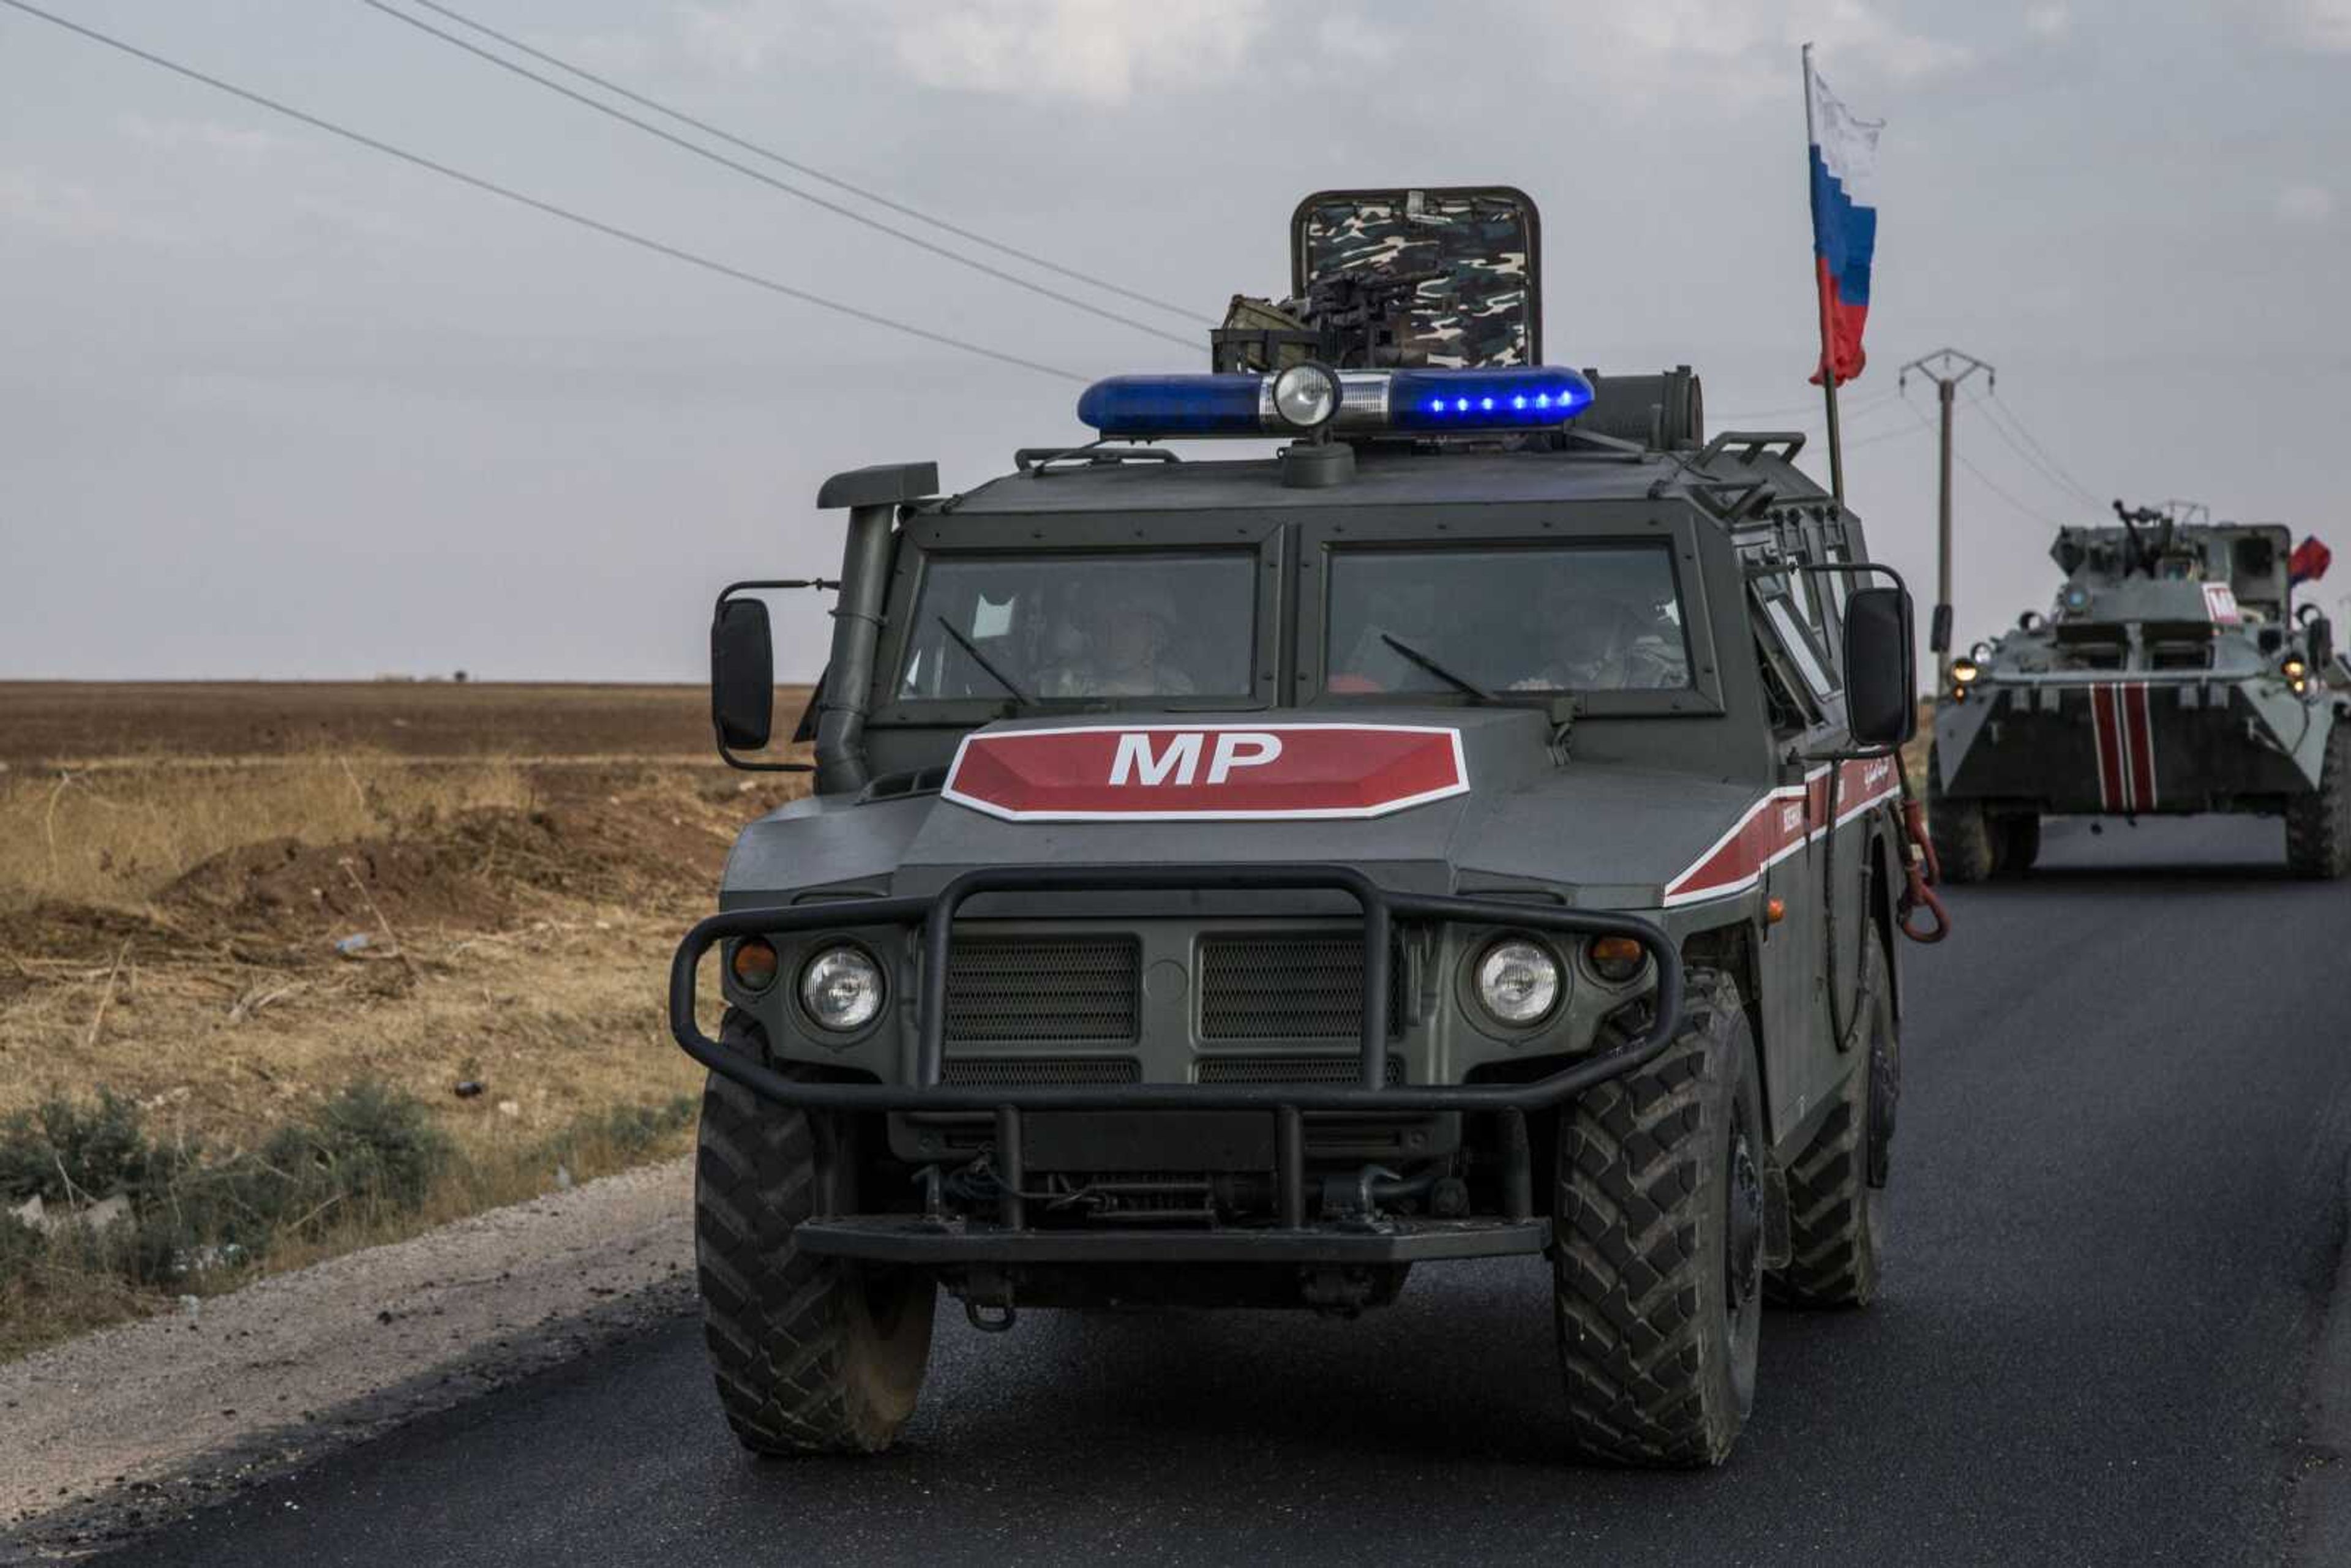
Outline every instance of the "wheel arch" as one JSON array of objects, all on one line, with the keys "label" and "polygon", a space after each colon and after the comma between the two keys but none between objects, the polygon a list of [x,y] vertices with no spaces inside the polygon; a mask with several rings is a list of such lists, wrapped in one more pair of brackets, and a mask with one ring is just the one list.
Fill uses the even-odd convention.
[{"label": "wheel arch", "polygon": [[1864,894],[1866,915],[1885,946],[1887,966],[1887,983],[1895,1022],[1898,1029],[1903,1016],[1903,990],[1896,937],[1899,928],[1896,889],[1904,886],[1902,844],[1897,831],[1878,822],[1871,833]]},{"label": "wheel arch", "polygon": [[1755,915],[1750,914],[1689,934],[1681,944],[1681,955],[1686,968],[1708,968],[1729,977],[1738,987],[1750,1034],[1756,1080],[1762,1099],[1766,1127],[1772,1125],[1773,1086],[1769,1076]]}]

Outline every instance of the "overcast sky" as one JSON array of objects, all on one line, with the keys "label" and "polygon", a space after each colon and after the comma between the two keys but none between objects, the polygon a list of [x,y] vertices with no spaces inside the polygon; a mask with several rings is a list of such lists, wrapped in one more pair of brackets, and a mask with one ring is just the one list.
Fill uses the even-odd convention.
[{"label": "overcast sky", "polygon": [[[2338,477],[2351,419],[2351,0],[2106,1],[1709,0],[1330,5],[1258,0],[980,0],[891,5],[808,0],[451,0],[457,9],[820,168],[1020,247],[1211,316],[1232,292],[1279,293],[1290,206],[1318,186],[1509,182],[1531,192],[1545,215],[1547,357],[1625,372],[1694,363],[1714,418],[1808,409],[1813,321],[1799,43],[1857,112],[1886,119],[1868,371],[1849,388],[1850,491],[1881,556],[1932,586],[1934,439],[1892,392],[1902,361],[1949,342],[1998,365],[2000,405],[1962,407],[1958,622],[1964,642],[2050,596],[2049,527],[2089,509],[1998,434],[2005,416],[2095,497],[2183,497],[2351,542]],[[0,17],[0,677],[334,677],[466,669],[489,679],[696,679],[713,590],[729,578],[831,570],[839,520],[810,507],[826,474],[871,463],[935,458],[953,488],[1003,470],[1014,446],[1072,439],[1077,383],[963,355],[629,248],[345,143],[4,9]],[[679,152],[365,8],[336,0],[40,0],[91,26],[445,162],[793,286],[1087,376],[1202,363],[1197,352],[1001,285]],[[787,672],[820,663],[820,605],[782,623]],[[1180,318],[1089,291],[1102,307],[1195,337]]]}]

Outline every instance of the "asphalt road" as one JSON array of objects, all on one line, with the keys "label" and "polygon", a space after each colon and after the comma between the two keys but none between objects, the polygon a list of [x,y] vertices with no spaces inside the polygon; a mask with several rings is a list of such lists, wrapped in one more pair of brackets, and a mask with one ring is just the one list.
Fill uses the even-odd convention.
[{"label": "asphalt road", "polygon": [[1959,891],[1952,941],[1904,954],[1911,999],[1888,1294],[1867,1313],[1767,1316],[1757,1408],[1732,1462],[1707,1475],[1611,1473],[1561,1464],[1546,1273],[1532,1261],[1421,1270],[1396,1308],[1352,1324],[1285,1314],[1103,1320],[1032,1314],[1008,1337],[979,1337],[947,1306],[923,1408],[897,1452],[876,1460],[760,1464],[740,1453],[716,1417],[692,1321],[397,1432],[136,1544],[121,1559],[144,1564],[699,1563],[1014,1561],[1631,1562],[1782,1563],[2277,1563],[2288,1551],[2305,1374],[2339,1251],[2351,1092],[2351,889],[2285,881],[2273,823],[2213,821],[2052,831],[2044,871],[2024,884]]}]

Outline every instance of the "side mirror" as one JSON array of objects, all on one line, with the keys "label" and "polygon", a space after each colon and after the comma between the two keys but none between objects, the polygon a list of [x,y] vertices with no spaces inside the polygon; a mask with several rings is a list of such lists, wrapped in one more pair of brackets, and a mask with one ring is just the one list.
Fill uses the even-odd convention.
[{"label": "side mirror", "polygon": [[772,639],[767,605],[757,599],[722,600],[714,617],[711,633],[711,706],[714,727],[721,751],[756,751],[766,747],[770,738],[774,694]]},{"label": "side mirror", "polygon": [[1917,697],[1915,643],[1910,603],[1907,593],[1897,587],[1857,589],[1849,593],[1844,612],[1844,654],[1849,727],[1855,744],[1866,747],[1896,747],[1911,738],[1917,728]]}]

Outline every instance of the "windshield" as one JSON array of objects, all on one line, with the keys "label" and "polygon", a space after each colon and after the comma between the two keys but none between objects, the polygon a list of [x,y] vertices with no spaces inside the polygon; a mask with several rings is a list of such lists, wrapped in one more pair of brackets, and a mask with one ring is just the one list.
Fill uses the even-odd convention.
[{"label": "windshield", "polygon": [[1680,601],[1668,552],[1664,547],[1565,547],[1335,551],[1330,570],[1326,689],[1336,694],[1444,692],[1454,688],[1444,677],[1395,648],[1395,642],[1484,691],[1657,691],[1688,686],[1689,661]]},{"label": "windshield", "polygon": [[1224,696],[1247,700],[1252,691],[1256,559],[1253,551],[1223,550],[1184,554],[1127,552],[1079,555],[931,556],[914,608],[898,693],[904,699]]}]

